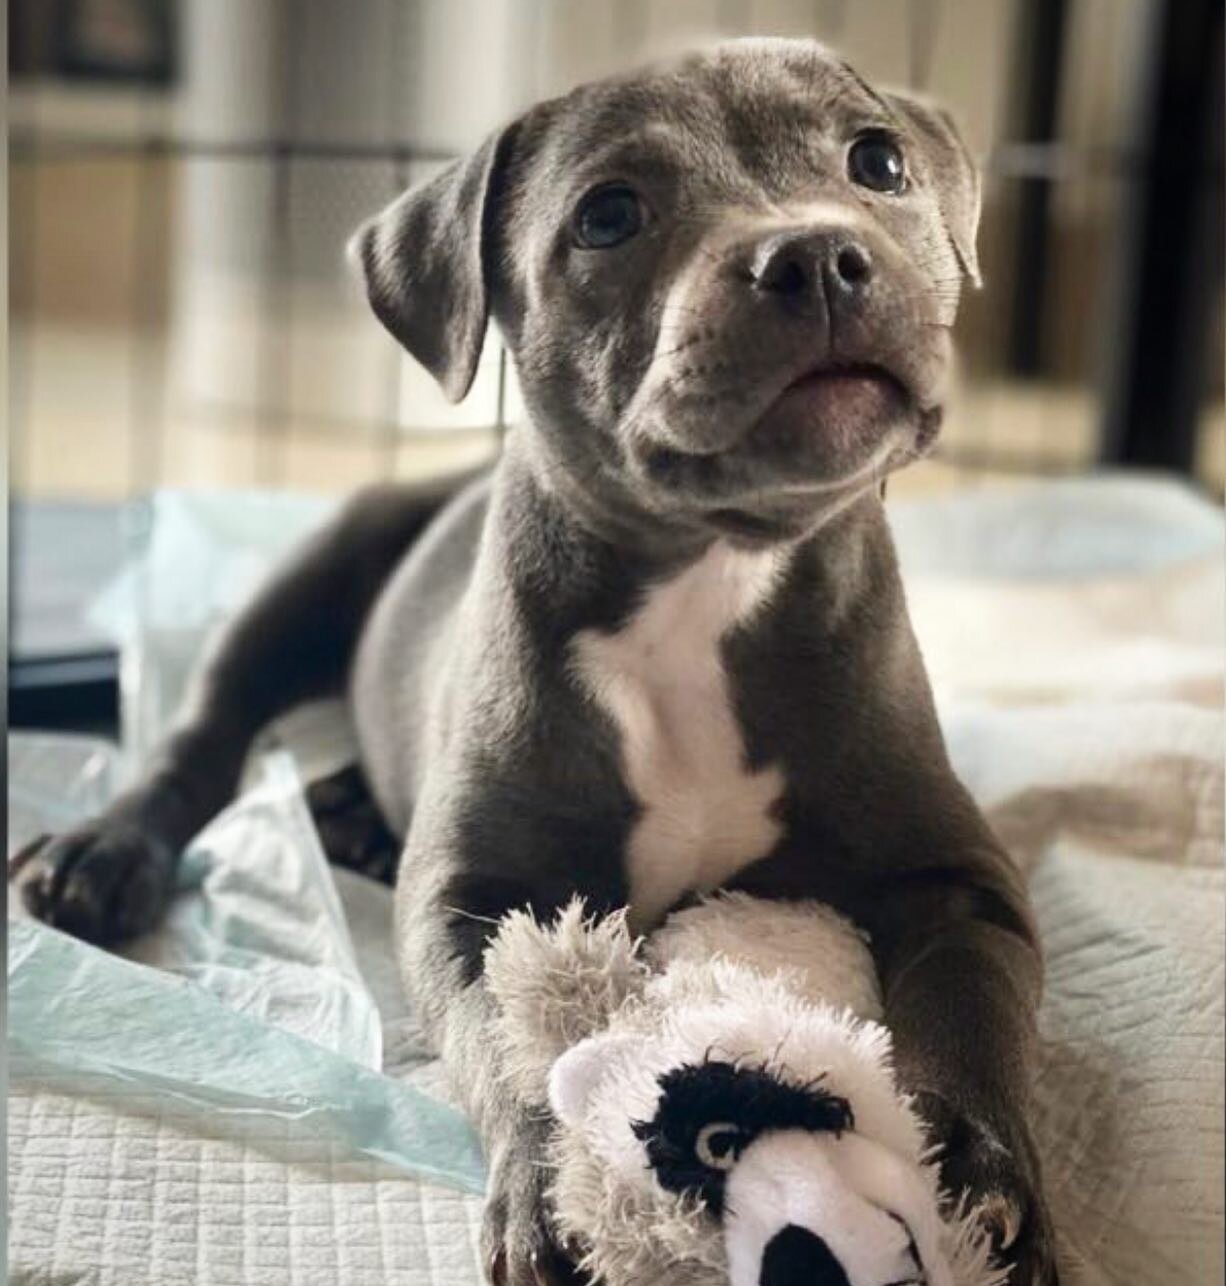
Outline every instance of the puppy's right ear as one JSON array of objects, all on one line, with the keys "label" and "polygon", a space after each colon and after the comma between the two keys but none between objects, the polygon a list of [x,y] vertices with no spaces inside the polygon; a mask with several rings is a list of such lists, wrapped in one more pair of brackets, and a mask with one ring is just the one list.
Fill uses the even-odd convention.
[{"label": "puppy's right ear", "polygon": [[886,100],[902,117],[921,144],[945,231],[962,271],[974,287],[982,284],[976,249],[976,236],[981,210],[981,175],[954,118],[947,110],[924,98],[910,93],[887,93]]},{"label": "puppy's right ear", "polygon": [[488,138],[470,158],[452,164],[435,178],[405,193],[353,235],[346,251],[364,277],[368,299],[377,317],[406,350],[432,374],[450,401],[460,402],[472,386],[489,316],[489,235],[517,127],[514,123]]}]

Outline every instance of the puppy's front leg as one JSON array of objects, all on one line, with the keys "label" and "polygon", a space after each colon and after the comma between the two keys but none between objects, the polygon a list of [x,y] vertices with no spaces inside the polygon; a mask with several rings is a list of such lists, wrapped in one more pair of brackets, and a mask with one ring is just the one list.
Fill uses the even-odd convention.
[{"label": "puppy's front leg", "polygon": [[455,853],[424,852],[412,841],[403,861],[397,893],[397,925],[402,977],[429,1039],[443,1059],[451,1084],[483,1139],[490,1175],[482,1238],[483,1258],[489,1281],[496,1286],[568,1286],[581,1280],[553,1232],[545,1198],[550,1177],[546,1149],[552,1121],[540,1108],[517,1099],[502,1061],[492,1001],[483,978],[483,953],[501,918],[513,908],[529,906],[538,917],[546,920],[561,904],[530,884],[491,875],[458,874]]},{"label": "puppy's front leg", "polygon": [[544,1159],[550,1123],[526,1116],[505,1131],[503,1142],[490,1153],[490,1186],[482,1233],[483,1256],[489,1278],[495,1286],[569,1286],[584,1281],[556,1237],[547,1214],[546,1190],[549,1175]]},{"label": "puppy's front leg", "polygon": [[489,1181],[482,1233],[482,1256],[487,1276],[494,1286],[568,1286],[581,1280],[553,1231],[546,1201],[550,1176],[546,1149],[553,1121],[538,1109],[516,1101],[506,1085],[495,1042],[491,1038],[493,1014],[482,979],[454,991],[440,1045],[452,1084],[479,1128],[489,1165]]},{"label": "puppy's front leg", "polygon": [[1051,1223],[1042,1195],[1040,1168],[1028,1121],[1042,971],[1036,933],[1019,875],[985,830],[978,847],[954,862],[896,873],[878,886],[870,925],[884,996],[886,1022],[893,1033],[899,1081],[918,1097],[918,1105],[943,1148],[942,1175],[950,1192],[968,1191],[983,1205],[988,1225],[1017,1286],[1053,1286],[1057,1281]]}]

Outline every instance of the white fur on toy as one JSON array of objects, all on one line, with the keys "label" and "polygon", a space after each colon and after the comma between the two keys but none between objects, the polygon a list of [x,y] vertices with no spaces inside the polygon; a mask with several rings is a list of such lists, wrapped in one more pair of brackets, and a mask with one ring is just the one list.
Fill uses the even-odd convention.
[{"label": "white fur on toy", "polygon": [[924,1131],[907,1097],[896,1089],[871,954],[856,929],[822,905],[768,902],[726,893],[676,913],[646,942],[632,940],[623,915],[590,920],[576,901],[547,926],[523,912],[508,916],[486,953],[486,976],[498,1008],[508,1076],[521,1101],[554,1112],[552,1207],[560,1234],[583,1249],[585,1269],[606,1286],[822,1286],[1001,1286],[1007,1274],[993,1267],[986,1242],[971,1211],[948,1213]]}]

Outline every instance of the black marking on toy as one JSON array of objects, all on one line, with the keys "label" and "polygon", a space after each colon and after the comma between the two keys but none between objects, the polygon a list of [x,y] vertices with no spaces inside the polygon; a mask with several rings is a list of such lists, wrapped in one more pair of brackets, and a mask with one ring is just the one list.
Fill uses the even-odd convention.
[{"label": "black marking on toy", "polygon": [[785,1082],[764,1067],[751,1067],[715,1060],[673,1068],[658,1079],[661,1093],[653,1119],[631,1123],[635,1136],[644,1143],[650,1167],[665,1190],[697,1196],[716,1217],[723,1213],[727,1169],[714,1168],[700,1159],[699,1135],[714,1122],[729,1127],[720,1131],[720,1153],[732,1155],[733,1163],[760,1134],[770,1130],[802,1129],[839,1135],[855,1126],[849,1101],[822,1088],[820,1079],[802,1086]]},{"label": "black marking on toy", "polygon": [[764,1282],[809,1283],[825,1286],[851,1286],[850,1280],[842,1266],[825,1241],[809,1229],[795,1225],[788,1225],[775,1235],[766,1246],[761,1268],[760,1280]]}]

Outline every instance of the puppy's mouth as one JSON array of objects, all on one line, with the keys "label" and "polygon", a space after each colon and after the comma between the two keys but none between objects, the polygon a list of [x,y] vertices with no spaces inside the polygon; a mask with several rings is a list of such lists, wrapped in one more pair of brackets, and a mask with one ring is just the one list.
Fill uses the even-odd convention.
[{"label": "puppy's mouth", "polygon": [[745,484],[744,502],[712,505],[705,512],[706,521],[729,538],[757,545],[791,538],[807,527],[814,514],[877,482],[891,466],[924,454],[936,437],[942,416],[939,408],[922,409],[919,398],[893,371],[870,363],[813,366],[786,384],[732,453],[721,481],[736,493]]},{"label": "puppy's mouth", "polygon": [[935,439],[941,420],[941,406],[929,406],[905,374],[874,360],[826,360],[784,371],[773,388],[760,388],[757,411],[722,441],[697,445],[651,442],[639,457],[647,482],[666,503],[702,513],[703,521],[730,536],[754,543],[786,539],[810,527],[816,516],[831,513],[897,467],[925,453]]},{"label": "puppy's mouth", "polygon": [[[700,447],[652,443],[642,456],[649,476],[660,484],[674,480],[679,473],[701,473],[713,478],[723,467],[745,462],[775,462],[783,467],[780,483],[808,481],[810,485],[840,484],[846,465],[854,472],[865,453],[871,452],[891,428],[908,422],[916,427],[917,450],[923,451],[940,418],[920,409],[919,399],[900,375],[877,363],[825,363],[810,365],[764,398],[763,408],[732,442]],[[795,466],[800,476],[789,479],[788,463]]]},{"label": "puppy's mouth", "polygon": [[835,363],[814,365],[789,382],[756,423],[748,439],[753,443],[778,445],[777,439],[819,435],[831,451],[853,446],[856,439],[879,432],[882,427],[907,416],[915,410],[916,400],[908,386],[891,370],[873,363]]}]

